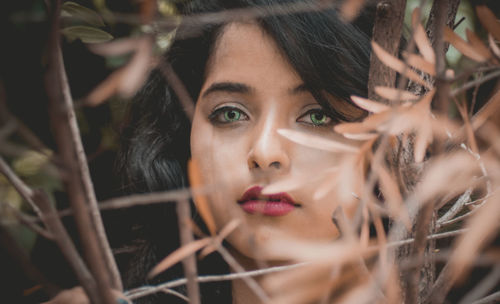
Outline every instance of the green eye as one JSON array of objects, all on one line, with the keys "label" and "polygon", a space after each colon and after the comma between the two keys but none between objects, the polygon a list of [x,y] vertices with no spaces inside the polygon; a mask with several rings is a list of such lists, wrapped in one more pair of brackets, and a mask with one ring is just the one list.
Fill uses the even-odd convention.
[{"label": "green eye", "polygon": [[302,116],[297,119],[297,122],[299,122],[303,123],[317,127],[321,127],[330,125],[332,122],[332,118],[325,113],[324,110],[317,108],[319,109],[312,109],[303,114]]},{"label": "green eye", "polygon": [[319,112],[312,112],[314,113],[310,113],[310,118],[313,124],[316,125],[322,125],[326,123],[327,123],[328,117],[325,113]]},{"label": "green eye", "polygon": [[241,116],[241,112],[237,110],[233,109],[228,109],[223,112],[224,117],[224,120],[227,122],[232,122],[240,120]]}]

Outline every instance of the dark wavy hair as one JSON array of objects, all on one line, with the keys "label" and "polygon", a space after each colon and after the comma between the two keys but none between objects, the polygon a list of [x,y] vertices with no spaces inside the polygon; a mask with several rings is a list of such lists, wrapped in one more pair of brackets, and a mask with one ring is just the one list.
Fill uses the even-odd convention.
[{"label": "dark wavy hair", "polygon": [[[360,118],[360,110],[349,101],[350,95],[366,96],[369,66],[370,48],[369,38],[372,26],[372,11],[366,11],[352,23],[345,23],[339,18],[335,8],[257,18],[255,22],[274,40],[284,56],[302,79],[307,88],[330,116],[340,121],[352,121]],[[124,190],[129,193],[157,191],[186,187],[186,164],[190,154],[189,141],[190,123],[183,111],[176,95],[159,71],[153,71],[148,80],[131,104],[129,120],[122,136],[123,140],[119,161],[119,169],[124,179]],[[122,270],[126,289],[148,284],[155,284],[183,276],[180,264],[152,280],[146,280],[146,274],[162,258],[179,247],[177,222],[174,204],[163,204],[132,209],[128,233],[130,237],[128,248],[133,248],[129,258],[124,259]],[[223,32],[225,24],[211,24],[193,29],[193,25],[181,25],[177,31],[177,36],[186,38],[175,39],[165,57],[186,87],[193,100],[197,99],[204,80],[206,66],[218,38]],[[298,1],[282,0],[194,0],[178,6],[182,14],[190,15],[222,11],[235,8],[259,7],[265,10],[266,6],[292,3]],[[231,303],[231,283],[221,283],[201,284],[202,303]],[[199,262],[199,274],[228,273],[229,269],[219,256],[213,254]],[[135,303],[176,303],[179,299],[162,293],[139,300]],[[332,104],[327,95],[334,95],[338,101]],[[312,7],[316,4],[312,1],[305,1]],[[193,215],[199,225],[204,225]]]}]

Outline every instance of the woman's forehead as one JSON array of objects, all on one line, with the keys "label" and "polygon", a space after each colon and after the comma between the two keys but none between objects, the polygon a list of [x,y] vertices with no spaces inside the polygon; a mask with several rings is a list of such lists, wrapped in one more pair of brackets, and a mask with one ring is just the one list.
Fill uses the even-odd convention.
[{"label": "woman's forehead", "polygon": [[251,22],[245,23],[235,22],[225,26],[216,44],[208,62],[207,67],[204,87],[211,82],[217,82],[234,80],[247,81],[250,83],[260,82],[264,79],[272,80],[272,85],[277,85],[291,87],[295,87],[303,83],[297,73],[285,58],[275,42],[257,23]]}]

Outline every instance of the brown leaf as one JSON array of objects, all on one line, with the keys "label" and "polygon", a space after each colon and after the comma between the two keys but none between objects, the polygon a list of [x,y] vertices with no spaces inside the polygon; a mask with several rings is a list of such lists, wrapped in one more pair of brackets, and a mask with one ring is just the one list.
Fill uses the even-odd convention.
[{"label": "brown leaf", "polygon": [[381,166],[378,166],[375,168],[378,175],[380,183],[380,187],[385,199],[389,212],[393,217],[393,218],[402,222],[409,231],[411,230],[411,221],[409,217],[408,211],[403,203],[403,198],[399,190],[399,188],[396,182],[385,168]]},{"label": "brown leaf", "polygon": [[432,63],[426,60],[422,57],[418,55],[414,54],[408,53],[404,50],[402,54],[408,64],[422,71],[431,75],[431,76],[435,76],[435,65]]},{"label": "brown leaf", "polygon": [[488,36],[489,44],[490,48],[497,57],[500,57],[500,48],[496,43],[492,35],[490,34],[488,34]]},{"label": "brown leaf", "polygon": [[130,97],[134,95],[137,91],[144,83],[149,72],[150,68],[151,55],[152,45],[152,40],[148,38],[144,38],[139,42],[138,49],[129,63],[126,67],[126,71],[123,75],[119,84],[118,88],[118,92],[124,97]]},{"label": "brown leaf", "polygon": [[414,29],[414,39],[418,48],[420,52],[427,62],[433,65],[435,64],[435,56],[434,51],[430,42],[428,38],[425,30],[422,25],[418,19],[418,8],[415,8],[412,13],[412,25]]},{"label": "brown leaf", "polygon": [[180,261],[204,247],[211,243],[211,238],[204,238],[202,239],[196,240],[185,245],[179,248],[170,254],[154,267],[148,274],[148,278],[151,278],[164,271]]},{"label": "brown leaf", "polygon": [[483,62],[488,59],[480,53],[470,44],[464,40],[449,28],[445,26],[444,31],[444,39],[451,44],[460,52],[464,55],[478,62]]},{"label": "brown leaf", "polygon": [[352,94],[351,99],[355,104],[364,109],[370,112],[374,113],[378,113],[384,111],[386,111],[390,109],[390,107],[381,103],[368,99],[353,95]]},{"label": "brown leaf", "polygon": [[[209,231],[212,236],[216,234],[216,227],[214,219],[210,209],[208,201],[205,195],[203,195],[196,191],[194,191],[193,195],[193,199],[197,210],[206,224]],[[188,177],[192,190],[204,188],[204,183],[201,176],[199,167],[197,162],[195,159],[191,159],[188,163]]]},{"label": "brown leaf", "polygon": [[232,232],[241,224],[241,220],[239,219],[233,219],[227,224],[223,227],[218,235],[213,238],[212,244],[210,244],[201,251],[199,257],[202,258],[208,255],[217,249],[225,238]]},{"label": "brown leaf", "polygon": [[323,179],[326,172],[331,170],[333,168],[329,168],[324,171],[318,172],[317,171],[304,173],[298,176],[292,176],[288,178],[274,182],[263,188],[261,193],[265,195],[270,194],[281,192],[286,192],[301,188],[317,181]]},{"label": "brown leaf", "polygon": [[338,168],[334,168],[334,170],[330,170],[330,174],[327,174],[323,181],[317,188],[313,196],[314,201],[315,200],[319,200],[325,198],[327,194],[331,192],[335,187],[338,181]]},{"label": "brown leaf", "polygon": [[103,81],[95,88],[93,89],[85,99],[84,104],[88,106],[98,106],[107,99],[117,93],[118,87],[124,74],[126,71],[125,67],[124,67],[114,72]]},{"label": "brown leaf", "polygon": [[472,126],[473,130],[476,130],[484,124],[489,118],[491,116],[496,113],[500,110],[500,90],[494,94],[485,104],[474,116],[472,119]]},{"label": "brown leaf", "polygon": [[376,86],[375,88],[375,92],[380,96],[383,98],[393,101],[400,101],[402,100],[413,101],[417,100],[421,97],[408,91],[395,89],[395,88],[380,86]]},{"label": "brown leaf", "polygon": [[103,56],[113,56],[120,55],[133,52],[137,50],[140,42],[143,38],[136,37],[132,38],[126,38],[113,40],[112,42],[88,45],[88,48],[94,53]]},{"label": "brown leaf", "polygon": [[363,122],[345,123],[338,124],[334,128],[335,131],[342,134],[347,133],[347,134],[368,133],[376,130],[378,126],[389,119],[393,113],[390,111],[386,111],[380,113],[374,114],[367,117]]},{"label": "brown leaf", "polygon": [[[470,187],[472,176],[479,174],[479,167],[475,158],[467,152],[460,151],[455,153],[448,153],[444,156],[436,158],[432,161],[426,164],[426,169],[423,175],[420,183],[415,191],[419,202],[424,202],[446,194],[461,193]],[[443,185],[453,185],[453,187],[443,187]]]},{"label": "brown leaf", "polygon": [[343,152],[354,153],[359,150],[358,144],[355,143],[339,136],[335,136],[335,134],[332,134],[327,138],[323,136],[319,136],[304,132],[287,129],[280,129],[276,132],[284,137],[292,141],[297,143],[311,148],[316,149],[332,152]]},{"label": "brown leaf", "polygon": [[431,124],[428,117],[424,117],[417,131],[415,142],[414,151],[414,157],[416,163],[421,163],[425,157],[425,153],[429,144],[432,142],[433,137]]},{"label": "brown leaf", "polygon": [[[476,257],[479,252],[499,230],[500,216],[500,198],[497,190],[490,199],[483,205],[480,208],[469,220],[465,226],[469,229],[464,234],[460,236],[457,242],[450,258],[450,266],[453,271],[452,277],[457,278],[463,275],[467,272],[469,267]],[[498,184],[496,189],[498,190]]]},{"label": "brown leaf", "polygon": [[340,11],[342,17],[345,21],[349,22],[353,20],[359,13],[364,5],[365,1],[366,0],[348,0],[343,2]]},{"label": "brown leaf", "polygon": [[131,60],[123,67],[115,71],[97,86],[85,99],[84,104],[88,106],[97,106],[115,94],[120,94],[125,97],[130,97],[142,86],[150,69],[151,49],[151,43],[150,39],[141,38],[135,47],[136,51]]},{"label": "brown leaf", "polygon": [[429,87],[429,84],[420,77],[417,73],[412,70],[400,60],[387,52],[379,45],[376,42],[372,41],[372,48],[374,52],[381,61],[389,67],[400,73],[413,81],[418,83],[426,87]]},{"label": "brown leaf", "polygon": [[472,31],[468,29],[466,29],[466,36],[472,46],[479,53],[484,57],[488,59],[489,59],[493,56],[492,55],[490,51],[487,47],[476,34]]},{"label": "brown leaf", "polygon": [[485,5],[477,5],[476,7],[476,11],[479,20],[483,26],[496,40],[500,41],[500,24],[493,12]]}]

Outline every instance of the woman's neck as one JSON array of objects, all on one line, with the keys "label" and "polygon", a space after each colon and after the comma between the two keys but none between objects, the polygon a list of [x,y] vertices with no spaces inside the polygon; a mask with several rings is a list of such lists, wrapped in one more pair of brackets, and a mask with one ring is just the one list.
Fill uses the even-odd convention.
[{"label": "woman's neck", "polygon": [[[232,280],[232,304],[262,304],[259,298],[243,279]],[[240,254],[240,253],[233,249],[231,252],[233,256],[242,267],[247,271],[255,270],[260,268],[254,260]],[[263,278],[260,277],[253,277],[252,279],[256,281],[260,285],[259,281]]]},{"label": "woman's neck", "polygon": [[[249,286],[243,279],[240,279],[232,281],[232,304],[262,304],[264,303],[253,290]],[[275,266],[281,266],[287,263],[282,262],[269,264],[265,262],[257,263],[256,260],[244,256],[235,250],[234,249],[230,250],[233,256],[237,261],[246,271],[250,271]],[[256,281],[260,288],[262,286],[261,282],[265,279],[266,275],[260,275],[251,278]]]}]

